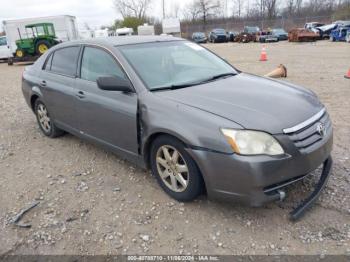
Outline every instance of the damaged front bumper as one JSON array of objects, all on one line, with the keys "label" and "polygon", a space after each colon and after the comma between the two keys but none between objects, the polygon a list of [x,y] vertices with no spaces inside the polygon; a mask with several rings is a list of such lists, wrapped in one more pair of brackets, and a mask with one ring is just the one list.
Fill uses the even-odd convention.
[{"label": "damaged front bumper", "polygon": [[331,155],[323,164],[323,168],[322,173],[318,182],[315,187],[314,191],[296,208],[290,213],[290,220],[295,221],[302,217],[305,212],[309,209],[318,198],[320,194],[325,187],[329,178],[331,171],[333,161],[332,160]]},{"label": "damaged front bumper", "polygon": [[331,153],[333,142],[333,136],[331,131],[318,145],[318,147],[311,152],[303,153],[296,149],[292,141],[286,135],[276,136],[286,148],[286,154],[278,156],[268,156],[264,155],[254,156],[246,156],[235,154],[226,154],[205,150],[201,150],[189,148],[187,150],[197,163],[202,173],[206,186],[208,197],[212,199],[218,199],[233,202],[238,202],[257,207],[262,206],[266,203],[273,201],[283,200],[286,195],[283,189],[287,186],[304,178],[323,164],[323,171],[320,181],[312,194],[298,207],[291,214],[291,219],[296,220],[302,216],[305,212],[316,200],[327,182],[332,164]]}]

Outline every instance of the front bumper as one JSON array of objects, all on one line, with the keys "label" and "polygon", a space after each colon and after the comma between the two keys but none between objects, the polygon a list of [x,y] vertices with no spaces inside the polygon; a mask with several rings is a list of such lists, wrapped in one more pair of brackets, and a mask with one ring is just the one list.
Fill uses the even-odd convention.
[{"label": "front bumper", "polygon": [[264,155],[254,156],[244,156],[236,154],[224,154],[207,150],[198,150],[189,148],[188,151],[197,163],[203,175],[206,186],[208,197],[212,199],[217,199],[242,202],[252,206],[261,206],[268,202],[280,199],[280,195],[278,190],[302,178],[322,165],[330,157],[333,141],[333,135],[331,131],[323,140],[316,149],[308,153],[300,153],[291,140],[285,135],[280,135],[276,137],[284,147],[287,153],[281,156],[268,156]]}]

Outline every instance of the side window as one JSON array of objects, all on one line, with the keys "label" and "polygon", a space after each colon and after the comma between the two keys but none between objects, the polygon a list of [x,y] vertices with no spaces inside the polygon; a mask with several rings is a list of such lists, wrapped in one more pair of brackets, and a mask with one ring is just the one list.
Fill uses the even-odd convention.
[{"label": "side window", "polygon": [[6,37],[0,37],[0,46],[6,46],[7,44]]},{"label": "side window", "polygon": [[92,81],[96,81],[97,78],[103,76],[118,76],[123,78],[127,78],[126,77],[123,71],[119,65],[112,56],[105,51],[98,48],[89,47],[85,47],[84,50],[81,66],[81,78],[87,80]]},{"label": "side window", "polygon": [[51,64],[51,71],[57,73],[69,76],[73,76],[72,77],[76,75],[77,59],[79,55],[79,53],[80,47],[76,46],[72,46],[74,47],[68,47],[56,50],[53,55],[52,61]]},{"label": "side window", "polygon": [[50,54],[48,59],[47,59],[45,64],[43,68],[45,70],[50,71],[51,69],[52,60],[53,56],[53,52],[52,54]]}]

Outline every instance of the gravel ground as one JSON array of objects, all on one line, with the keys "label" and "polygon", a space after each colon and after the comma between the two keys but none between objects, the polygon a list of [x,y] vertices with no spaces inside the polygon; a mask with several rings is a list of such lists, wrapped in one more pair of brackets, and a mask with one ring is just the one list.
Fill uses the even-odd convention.
[{"label": "gravel ground", "polygon": [[[276,43],[267,45],[268,62],[258,62],[261,44],[219,44],[207,46],[243,71],[264,75],[282,62],[288,69],[288,81],[306,86],[315,91],[328,109],[334,125],[334,165],[331,178],[319,201],[301,221],[293,223],[288,220],[288,212],[305,196],[315,182],[321,170],[316,171],[313,177],[289,188],[287,200],[280,203],[272,203],[262,208],[253,208],[209,201],[205,196],[191,203],[178,203],[165,195],[149,172],[142,170],[110,153],[70,135],[55,139],[46,138],[40,133],[33,114],[25,103],[20,90],[22,65],[10,67],[0,63],[1,95],[0,110],[0,254],[190,254],[318,254],[350,254],[350,113],[350,81],[343,77],[350,65],[350,45],[345,43],[331,43],[326,40],[315,44]],[[27,213],[20,222],[31,224],[31,228],[21,228],[10,223],[12,217],[36,200],[40,201],[39,205]]]}]

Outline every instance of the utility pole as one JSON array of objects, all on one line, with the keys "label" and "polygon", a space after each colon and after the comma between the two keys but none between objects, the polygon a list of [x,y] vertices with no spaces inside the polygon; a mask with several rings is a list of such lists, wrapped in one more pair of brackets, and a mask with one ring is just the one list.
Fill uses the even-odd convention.
[{"label": "utility pole", "polygon": [[162,0],[162,4],[163,16],[163,20],[165,17],[165,0]]}]

